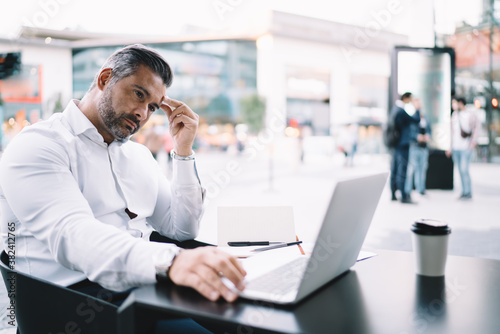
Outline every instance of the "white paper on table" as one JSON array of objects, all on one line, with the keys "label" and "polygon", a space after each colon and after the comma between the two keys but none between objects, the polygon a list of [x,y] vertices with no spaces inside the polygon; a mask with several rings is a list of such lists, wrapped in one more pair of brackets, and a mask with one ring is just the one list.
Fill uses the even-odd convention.
[{"label": "white paper on table", "polygon": [[257,249],[262,248],[268,246],[256,246],[240,247],[218,246],[218,249],[226,252],[236,257],[241,258],[245,258],[256,255],[264,253],[271,254],[275,254],[279,252],[282,255],[306,255],[302,251],[302,244],[298,245],[294,245],[282,247],[274,249],[267,250],[261,251],[254,251]]},{"label": "white paper on table", "polygon": [[258,248],[258,246],[248,246],[238,247],[222,246],[218,246],[218,249],[230,254],[235,257],[240,258],[246,258],[253,255],[255,255],[259,252],[253,252],[254,249]]},{"label": "white paper on table", "polygon": [[217,216],[217,228],[218,246],[227,247],[229,241],[259,241],[282,242],[292,242],[296,240],[295,229],[293,215],[293,208],[290,206],[263,206],[253,207],[218,207]]}]

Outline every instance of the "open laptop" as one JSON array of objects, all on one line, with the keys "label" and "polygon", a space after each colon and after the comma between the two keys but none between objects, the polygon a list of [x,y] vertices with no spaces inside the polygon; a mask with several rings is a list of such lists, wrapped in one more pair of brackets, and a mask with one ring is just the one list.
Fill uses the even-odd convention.
[{"label": "open laptop", "polygon": [[268,301],[279,304],[287,304],[296,303],[346,271],[355,264],[388,177],[387,172],[338,181],[335,187],[311,255],[296,255],[285,258],[276,250],[265,251],[247,259],[243,263],[247,276],[245,281],[246,287],[244,291],[237,293],[242,297],[254,300]]}]

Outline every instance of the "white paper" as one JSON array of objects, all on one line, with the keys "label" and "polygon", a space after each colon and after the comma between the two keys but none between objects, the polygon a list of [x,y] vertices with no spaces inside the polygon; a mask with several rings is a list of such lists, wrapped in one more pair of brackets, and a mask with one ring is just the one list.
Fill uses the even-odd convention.
[{"label": "white paper", "polygon": [[256,255],[264,253],[275,253],[279,251],[282,255],[283,254],[304,255],[301,250],[302,244],[298,245],[294,245],[288,246],[262,251],[254,251],[260,248],[267,247],[269,246],[246,246],[240,247],[218,246],[218,249],[230,254],[236,257],[241,258],[245,258]]},{"label": "white paper", "polygon": [[248,246],[238,247],[222,246],[218,246],[218,249],[230,254],[235,257],[240,258],[245,258],[258,254],[258,252],[253,252],[254,249],[258,248],[258,246]]},{"label": "white paper", "polygon": [[217,238],[218,236],[218,245],[222,247],[227,247],[229,241],[259,241],[282,242],[292,242],[296,240],[295,228],[293,216],[293,208],[290,206],[261,206],[257,207],[219,207],[217,215],[218,227]]}]

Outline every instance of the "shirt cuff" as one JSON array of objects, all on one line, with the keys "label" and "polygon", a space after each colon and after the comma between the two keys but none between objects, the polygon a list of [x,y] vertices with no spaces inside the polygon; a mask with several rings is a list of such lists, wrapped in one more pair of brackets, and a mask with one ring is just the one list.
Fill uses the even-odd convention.
[{"label": "shirt cuff", "polygon": [[[146,284],[151,284],[156,282],[156,275],[155,264],[153,258],[155,253],[160,253],[179,248],[173,244],[153,242],[144,241],[144,242],[138,243],[129,256],[127,270],[128,273],[132,273],[130,280],[130,286],[138,286]],[[172,258],[174,256],[172,252]]]},{"label": "shirt cuff", "polygon": [[196,169],[195,164],[195,160],[190,160],[184,161],[180,160],[172,159],[173,165],[173,179],[177,185],[186,185],[201,184],[198,178]]}]

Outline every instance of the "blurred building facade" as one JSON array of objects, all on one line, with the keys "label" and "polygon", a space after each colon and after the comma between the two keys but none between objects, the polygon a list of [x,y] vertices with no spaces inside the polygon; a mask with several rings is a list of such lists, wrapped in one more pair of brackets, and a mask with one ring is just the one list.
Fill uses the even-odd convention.
[{"label": "blurred building facade", "polygon": [[465,97],[468,104],[472,105],[477,109],[482,125],[478,140],[479,147],[478,152],[478,160],[486,161],[489,155],[493,161],[500,161],[500,112],[497,106],[492,105],[492,99],[500,99],[500,0],[482,0],[482,16],[477,25],[471,25],[464,22],[458,25],[454,34],[449,36],[443,36],[443,43],[455,49],[456,57],[456,67],[455,80],[456,94]]},{"label": "blurred building facade", "polygon": [[25,126],[41,119],[49,117],[53,112],[60,112],[72,94],[72,80],[71,76],[72,70],[71,49],[64,44],[62,45],[48,45],[44,41],[19,39],[15,41],[5,40],[0,40],[0,54],[20,52],[22,61],[21,68],[8,78],[0,81],[0,95],[3,101],[0,107],[0,116],[2,123],[2,130],[0,134],[0,144],[4,146]]},{"label": "blurred building facade", "polygon": [[[390,52],[396,45],[408,45],[408,36],[385,31],[382,23],[375,17],[363,27],[344,24],[297,15],[273,11],[256,30],[229,35],[219,32],[197,32],[174,39],[131,38],[25,28],[17,40],[0,40],[0,52],[22,52],[23,72],[3,81],[0,87],[5,102],[3,106],[4,130],[12,123],[24,118],[26,124],[61,110],[70,98],[81,98],[88,88],[95,74],[108,56],[121,46],[132,43],[141,43],[152,46],[159,50],[173,66],[176,80],[168,93],[171,97],[184,101],[200,114],[203,126],[199,128],[209,136],[219,133],[233,133],[223,138],[225,142],[215,141],[215,145],[228,146],[224,143],[235,143],[234,133],[236,125],[242,122],[242,99],[256,94],[265,101],[266,111],[265,126],[277,137],[296,136],[309,142],[309,148],[316,145],[335,146],[332,142],[343,127],[351,123],[359,124],[358,153],[382,153],[386,151],[382,143],[381,127],[386,121],[389,105],[388,94],[391,66]],[[461,53],[457,43],[457,90],[467,68],[462,68],[460,61]],[[286,131],[287,127],[296,128],[300,131]],[[464,48],[464,56],[473,50]],[[10,87],[25,86],[24,90]],[[478,64],[474,69],[484,65]]]},{"label": "blurred building facade", "polygon": [[[228,123],[237,121],[240,107],[238,103],[243,96],[256,93],[256,53],[255,42],[247,40],[214,40],[161,43],[146,43],[160,52],[169,62],[175,74],[174,83],[168,91],[169,96],[185,102],[199,114],[201,118],[210,123]],[[82,98],[98,71],[108,56],[122,46],[110,46],[81,47],[73,49],[73,91],[75,98]]]},{"label": "blurred building facade", "polygon": [[[272,12],[263,28],[236,36],[208,33],[177,40],[120,39],[72,33],[26,29],[16,41],[0,41],[0,52],[22,51],[23,75],[38,68],[38,93],[36,103],[18,105],[4,93],[4,119],[10,120],[22,109],[28,114],[37,109],[40,118],[45,118],[65,105],[70,97],[81,98],[88,88],[94,76],[108,55],[123,45],[138,42],[156,47],[173,65],[175,76],[174,84],[169,91],[169,95],[184,101],[200,114],[202,121],[208,124],[238,124],[241,120],[241,99],[251,95],[258,95],[266,101],[266,126],[284,130],[289,125],[307,129],[306,133],[316,137],[334,137],[340,128],[348,123],[361,122],[360,151],[383,152],[379,126],[385,122],[388,106],[387,92],[390,73],[390,51],[394,45],[406,45],[408,37],[384,31],[380,25],[370,28],[353,26],[280,12]],[[4,81],[4,86],[17,79],[12,77]],[[284,136],[286,131],[280,131],[274,135]]]}]

